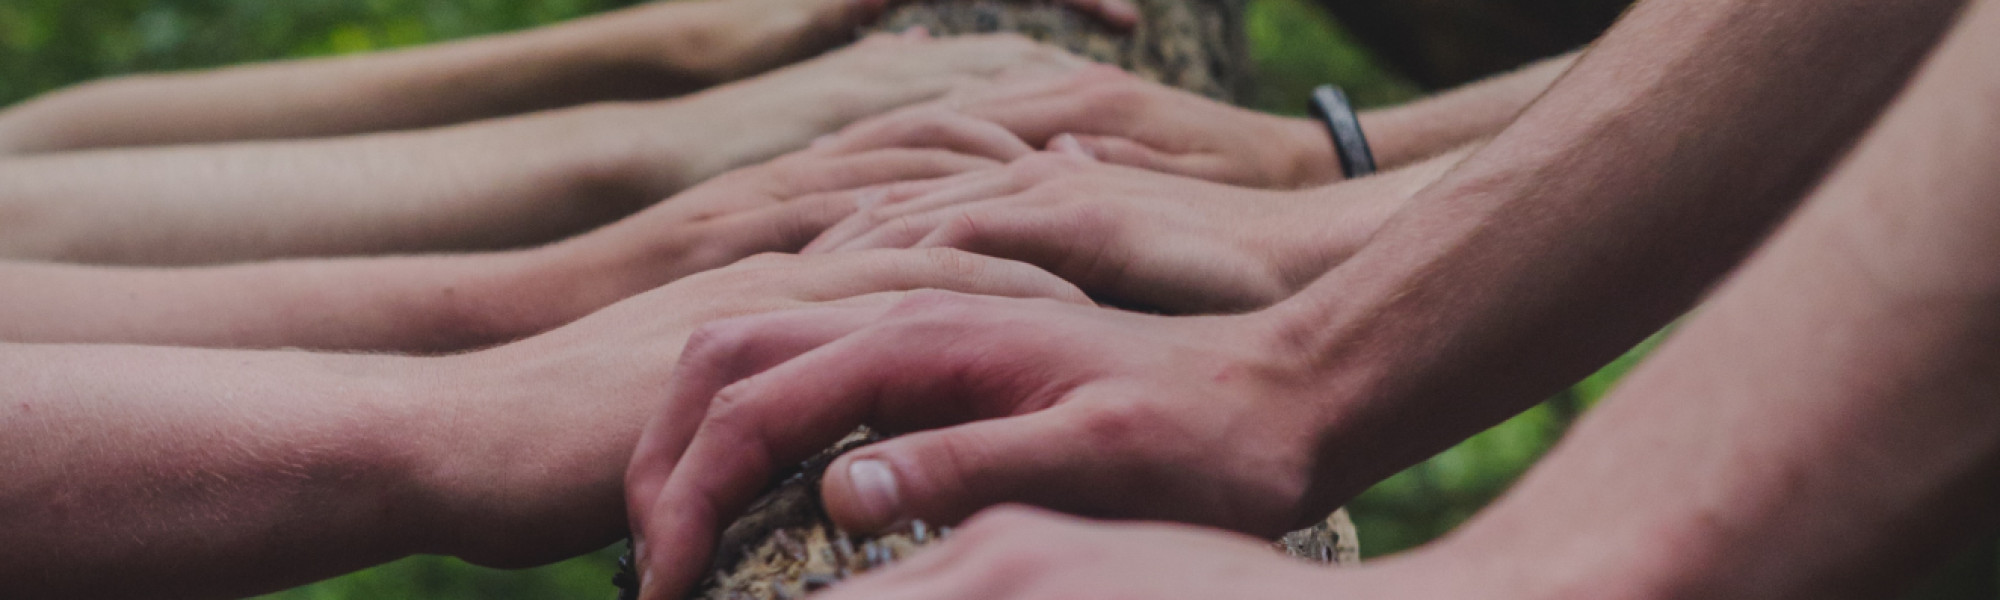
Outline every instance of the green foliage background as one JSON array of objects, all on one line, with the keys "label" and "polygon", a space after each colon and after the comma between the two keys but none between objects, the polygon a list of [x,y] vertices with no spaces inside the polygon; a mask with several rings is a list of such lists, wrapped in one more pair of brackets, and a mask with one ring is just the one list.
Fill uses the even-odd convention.
[{"label": "green foliage background", "polygon": [[[66,85],[121,73],[195,68],[251,61],[371,51],[527,27],[634,3],[625,0],[0,0],[0,106]],[[1421,544],[1451,529],[1499,494],[1535,460],[1655,342],[1657,338],[1566,393],[1368,491],[1352,505],[1369,555],[1382,555]],[[1382,69],[1317,7],[1300,0],[1252,0],[1248,25],[1262,85],[1256,100],[1266,110],[1301,113],[1308,88],[1326,81],[1339,82],[1363,105],[1390,104],[1417,96],[1417,87]],[[510,572],[476,568],[446,557],[418,557],[266,597],[285,600],[408,598],[608,598],[614,548],[544,568]],[[1994,553],[1990,545],[1956,562],[1920,598],[1994,598]]]}]

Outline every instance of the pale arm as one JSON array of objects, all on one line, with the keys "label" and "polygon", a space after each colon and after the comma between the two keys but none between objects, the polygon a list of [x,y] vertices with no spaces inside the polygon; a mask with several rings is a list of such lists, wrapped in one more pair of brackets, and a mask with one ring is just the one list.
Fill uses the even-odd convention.
[{"label": "pale arm", "polygon": [[0,257],[119,264],[193,264],[287,257],[510,248],[554,240],[615,219],[713,176],[784,154],[859,118],[942,95],[956,86],[1003,76],[1080,69],[1083,59],[1009,35],[944,39],[876,39],[756,78],[667,101],[594,105],[427,130],[323,139],[61,153],[0,161]]},{"label": "pale arm", "polygon": [[414,485],[420,429],[416,362],[406,358],[150,348],[0,344],[0,429],[0,454],[8,457],[6,482],[0,485],[0,528],[10,542],[0,549],[0,591],[11,597],[237,597],[329,576],[420,550],[436,524],[424,518],[425,492]]},{"label": "pale arm", "polygon": [[448,351],[493,345],[541,332],[643,291],[762,252],[795,251],[827,225],[851,212],[858,197],[880,182],[937,177],[998,165],[994,161],[937,150],[889,149],[841,155],[795,155],[727,174],[634,216],[579,237],[528,250],[464,254],[292,260],[181,268],[119,267],[0,261],[0,340],[23,342],[128,343],[241,348],[293,347],[334,350]]},{"label": "pale arm", "polygon": [[430,127],[602,100],[650,98],[686,92],[743,77],[810,55],[850,35],[853,24],[872,9],[852,0],[709,0],[653,3],[538,29],[402,50],[334,58],[285,61],[194,72],[132,76],[104,80],[59,91],[0,113],[0,154],[20,154],[107,147],[200,143],[233,140],[317,137]]}]

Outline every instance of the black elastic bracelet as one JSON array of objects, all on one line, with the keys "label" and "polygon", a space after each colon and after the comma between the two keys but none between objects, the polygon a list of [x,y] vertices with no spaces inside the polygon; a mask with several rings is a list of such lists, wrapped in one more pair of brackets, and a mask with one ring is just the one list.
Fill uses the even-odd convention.
[{"label": "black elastic bracelet", "polygon": [[1340,87],[1331,84],[1319,86],[1313,91],[1310,104],[1313,114],[1325,123],[1331,135],[1336,155],[1346,178],[1352,179],[1373,174],[1376,170],[1376,165],[1371,151],[1356,114],[1348,98]]}]

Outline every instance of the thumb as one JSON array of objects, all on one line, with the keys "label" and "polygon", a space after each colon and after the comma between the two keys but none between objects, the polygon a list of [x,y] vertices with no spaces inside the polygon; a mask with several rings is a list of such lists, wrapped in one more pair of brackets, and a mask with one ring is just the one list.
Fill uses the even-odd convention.
[{"label": "thumb", "polygon": [[822,482],[822,500],[831,518],[843,529],[856,532],[881,531],[918,518],[934,523],[957,523],[984,508],[998,504],[1020,502],[1061,509],[1087,509],[1107,494],[1123,494],[1128,491],[1108,489],[1094,472],[1110,464],[1088,447],[1087,437],[1052,411],[973,423],[897,437],[850,452],[830,465]]}]

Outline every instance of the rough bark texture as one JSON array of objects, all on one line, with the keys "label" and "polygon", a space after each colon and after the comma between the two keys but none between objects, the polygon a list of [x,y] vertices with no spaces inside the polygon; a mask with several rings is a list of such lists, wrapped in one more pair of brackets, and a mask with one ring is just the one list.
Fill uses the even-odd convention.
[{"label": "rough bark texture", "polygon": [[1319,0],[1348,31],[1368,45],[1375,54],[1398,71],[1427,88],[1438,89],[1461,84],[1583,46],[1598,37],[1633,0]]},{"label": "rough bark texture", "polygon": [[[747,514],[724,531],[717,549],[716,570],[690,598],[697,600],[777,600],[799,598],[851,576],[891,564],[950,536],[950,527],[935,528],[920,522],[877,536],[852,536],[833,527],[819,502],[819,483],[825,467],[839,454],[879,439],[864,430],[810,461],[754,504]],[[1355,564],[1360,559],[1352,524],[1343,512],[1337,512],[1327,521],[1284,537],[1273,545],[1273,549],[1312,562],[1331,564]]]},{"label": "rough bark texture", "polygon": [[935,0],[905,4],[891,10],[876,28],[883,31],[900,31],[921,25],[936,35],[1017,32],[1105,63],[1117,65],[1156,81],[1229,101],[1243,100],[1249,90],[1250,75],[1242,17],[1244,0],[1136,0],[1144,14],[1143,23],[1129,32],[1115,32],[1095,19],[1046,0]]}]

